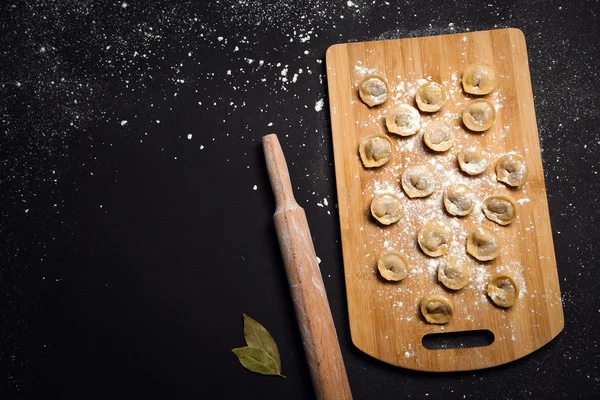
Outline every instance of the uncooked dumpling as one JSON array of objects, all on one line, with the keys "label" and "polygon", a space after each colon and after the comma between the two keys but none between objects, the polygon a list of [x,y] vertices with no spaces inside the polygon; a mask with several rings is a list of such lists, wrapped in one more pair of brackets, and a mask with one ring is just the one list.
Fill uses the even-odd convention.
[{"label": "uncooked dumpling", "polygon": [[462,76],[462,82],[463,90],[467,93],[478,95],[484,95],[488,94],[494,90],[498,81],[498,73],[495,67],[487,64],[479,63],[468,65],[465,69]]},{"label": "uncooked dumpling", "polygon": [[382,134],[376,134],[367,137],[362,140],[359,146],[359,153],[364,166],[370,168],[382,166],[390,160],[392,153],[393,146],[390,138]]},{"label": "uncooked dumpling", "polygon": [[431,294],[422,298],[420,302],[420,310],[426,321],[433,324],[444,324],[448,322],[452,319],[454,312],[452,303],[446,296],[435,294]]},{"label": "uncooked dumpling", "polygon": [[378,269],[380,273],[383,278],[389,281],[399,281],[403,279],[407,276],[408,268],[409,264],[405,256],[399,253],[395,252],[387,252],[380,256],[378,263]]},{"label": "uncooked dumpling", "polygon": [[448,253],[453,237],[453,231],[449,224],[446,223],[442,220],[433,220],[424,225],[418,233],[418,244],[424,253],[432,257],[438,257]]},{"label": "uncooked dumpling", "polygon": [[526,182],[528,175],[528,170],[525,159],[524,157],[516,153],[510,153],[501,157],[496,164],[496,179],[512,187],[518,187],[522,185]]},{"label": "uncooked dumpling", "polygon": [[463,171],[470,175],[477,175],[483,173],[489,165],[488,155],[480,145],[476,144],[472,144],[462,148],[457,156],[460,168]]},{"label": "uncooked dumpling", "polygon": [[472,212],[476,204],[476,199],[472,189],[467,185],[460,183],[456,183],[448,186],[445,190],[443,200],[445,208],[451,215],[458,216],[466,216]]},{"label": "uncooked dumpling", "polygon": [[469,130],[477,132],[483,132],[490,128],[494,123],[496,116],[496,111],[494,105],[485,99],[477,99],[468,103],[468,104],[462,113],[462,120],[464,124]]},{"label": "uncooked dumpling", "polygon": [[396,196],[389,194],[381,194],[374,197],[371,203],[370,209],[373,216],[376,219],[381,223],[385,225],[389,225],[399,220],[403,215],[403,211],[400,200]]},{"label": "uncooked dumpling", "polygon": [[362,101],[370,107],[382,104],[388,99],[389,91],[389,87],[385,78],[377,75],[367,75],[359,84],[359,94]]},{"label": "uncooked dumpling", "polygon": [[402,174],[401,180],[401,184],[405,192],[410,198],[425,197],[431,194],[435,189],[437,183],[433,172],[430,167],[425,164],[416,164],[406,167]]},{"label": "uncooked dumpling", "polygon": [[501,240],[494,232],[482,226],[478,226],[470,230],[467,237],[467,252],[480,261],[489,261],[495,259],[500,254],[501,246]]},{"label": "uncooked dumpling", "polygon": [[407,104],[398,104],[391,108],[386,115],[386,125],[389,132],[397,134],[401,136],[409,136],[415,134],[420,127],[420,115],[417,109]]},{"label": "uncooked dumpling", "polygon": [[485,199],[482,205],[482,210],[488,219],[501,225],[507,225],[513,222],[517,216],[517,209],[515,200],[512,197],[503,195],[498,195],[494,196],[491,196]]},{"label": "uncooked dumpling", "polygon": [[458,290],[467,285],[471,275],[467,262],[463,258],[455,257],[449,257],[449,258],[441,260],[438,266],[438,281],[448,288],[454,290]]},{"label": "uncooked dumpling", "polygon": [[519,295],[519,288],[514,279],[508,275],[502,274],[494,277],[488,285],[487,292],[491,300],[498,306],[506,308],[514,305]]},{"label": "uncooked dumpling", "polygon": [[447,100],[447,95],[443,86],[435,82],[427,82],[419,87],[415,95],[416,102],[419,109],[424,112],[437,112],[444,106]]},{"label": "uncooked dumpling", "polygon": [[448,123],[442,120],[437,120],[432,122],[423,129],[423,139],[428,148],[437,152],[443,152],[448,150],[452,147],[454,135],[452,126]]}]

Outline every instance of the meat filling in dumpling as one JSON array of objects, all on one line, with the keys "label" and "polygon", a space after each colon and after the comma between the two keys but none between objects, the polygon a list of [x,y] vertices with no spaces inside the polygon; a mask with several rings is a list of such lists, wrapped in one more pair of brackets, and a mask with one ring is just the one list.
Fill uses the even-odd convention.
[{"label": "meat filling in dumpling", "polygon": [[457,257],[449,257],[449,258],[441,260],[438,266],[438,272],[437,276],[439,281],[446,287],[453,290],[458,290],[467,285],[471,275],[468,265],[464,259]]},{"label": "meat filling in dumpling", "polygon": [[443,86],[435,82],[427,82],[419,87],[415,95],[415,100],[419,109],[424,112],[437,112],[444,106],[447,100],[447,93]]},{"label": "meat filling in dumpling", "polygon": [[430,123],[427,127],[423,129],[423,140],[427,147],[436,152],[443,152],[448,150],[453,146],[454,135],[452,126],[448,123],[442,120],[438,120]]},{"label": "meat filling in dumpling", "polygon": [[378,270],[383,278],[389,281],[399,281],[403,279],[407,276],[408,270],[409,265],[406,257],[399,253],[395,252],[387,252],[380,257],[378,261]]},{"label": "meat filling in dumpling", "polygon": [[388,99],[389,91],[389,87],[387,81],[383,77],[376,75],[368,75],[359,84],[359,95],[362,101],[370,107],[382,104]]},{"label": "meat filling in dumpling", "polygon": [[511,276],[502,274],[503,275],[498,275],[493,278],[488,285],[487,292],[490,298],[497,306],[507,308],[514,305],[519,295],[519,289],[515,281]]},{"label": "meat filling in dumpling", "polygon": [[407,104],[398,104],[389,110],[386,115],[386,126],[389,132],[403,136],[407,136],[414,135],[420,127],[420,115],[417,109]]},{"label": "meat filling in dumpling", "polygon": [[494,90],[498,81],[498,73],[495,67],[487,64],[478,63],[476,64],[471,64],[466,67],[463,73],[462,82],[463,89],[466,93],[478,95],[484,95],[488,94]]},{"label": "meat filling in dumpling", "polygon": [[432,257],[438,257],[448,253],[453,237],[453,232],[449,224],[448,224],[442,220],[433,220],[424,225],[418,233],[418,244],[424,253]]},{"label": "meat filling in dumpling", "polygon": [[476,199],[471,187],[461,183],[456,183],[448,186],[445,191],[443,200],[445,208],[451,215],[458,216],[466,216],[472,212],[476,204]]},{"label": "meat filling in dumpling", "polygon": [[528,168],[524,157],[516,153],[510,153],[501,157],[496,164],[496,177],[497,181],[502,182],[512,187],[520,187],[526,182],[528,175]]},{"label": "meat filling in dumpling", "polygon": [[470,175],[477,175],[483,173],[488,168],[489,164],[488,154],[484,150],[482,147],[477,144],[473,144],[468,146],[463,147],[457,156],[460,169]]},{"label": "meat filling in dumpling", "polygon": [[500,254],[501,246],[501,240],[494,232],[482,226],[478,226],[470,230],[467,237],[467,252],[480,261],[489,261],[495,259]]},{"label": "meat filling in dumpling", "polygon": [[377,134],[366,137],[362,140],[359,146],[359,153],[364,166],[368,168],[380,167],[390,160],[392,153],[393,146],[391,140],[385,135],[381,134]]},{"label": "meat filling in dumpling", "polygon": [[389,194],[380,194],[373,198],[370,208],[372,216],[381,223],[385,225],[389,225],[399,220],[403,215],[403,211],[400,200],[396,196]]},{"label": "meat filling in dumpling", "polygon": [[416,164],[406,167],[402,174],[401,180],[401,184],[406,194],[411,198],[425,197],[430,195],[435,189],[437,184],[434,173],[428,165],[424,164]]},{"label": "meat filling in dumpling", "polygon": [[420,309],[423,316],[427,322],[434,324],[444,324],[448,322],[452,319],[454,313],[454,309],[451,301],[443,295],[431,294],[422,298],[420,302]]},{"label": "meat filling in dumpling", "polygon": [[485,199],[482,205],[482,209],[487,218],[494,222],[498,223],[500,225],[507,225],[513,222],[517,216],[517,212],[516,203],[512,197],[503,195],[499,195],[495,196],[491,196]]},{"label": "meat filling in dumpling", "polygon": [[488,101],[483,99],[478,99],[470,102],[463,111],[462,118],[464,125],[470,130],[476,132],[482,132],[488,130],[494,123],[496,116],[496,111],[494,105]]}]

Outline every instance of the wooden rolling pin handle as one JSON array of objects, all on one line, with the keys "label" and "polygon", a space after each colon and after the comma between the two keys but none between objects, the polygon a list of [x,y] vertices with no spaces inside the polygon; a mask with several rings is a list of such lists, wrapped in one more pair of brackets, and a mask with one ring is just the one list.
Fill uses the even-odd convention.
[{"label": "wooden rolling pin handle", "polygon": [[285,158],[282,149],[275,133],[263,137],[263,149],[265,157],[267,169],[272,189],[276,203],[276,213],[291,209],[300,208],[294,197],[288,170]]},{"label": "wooden rolling pin handle", "polygon": [[284,262],[291,294],[315,393],[319,400],[344,400],[352,398],[349,384],[331,312],[304,210],[298,205],[294,198],[288,171],[283,153],[276,135],[272,134],[263,137],[263,148],[270,180],[277,204],[274,219],[278,239]]}]

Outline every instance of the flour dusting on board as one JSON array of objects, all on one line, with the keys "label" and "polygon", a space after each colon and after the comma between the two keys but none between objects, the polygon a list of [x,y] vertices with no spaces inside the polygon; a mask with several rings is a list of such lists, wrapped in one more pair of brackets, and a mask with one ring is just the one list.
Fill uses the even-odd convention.
[{"label": "flour dusting on board", "polygon": [[[380,107],[370,108],[366,118],[355,122],[364,134],[382,133],[390,136],[394,144],[394,154],[392,160],[379,169],[362,177],[361,193],[365,199],[383,193],[394,194],[402,200],[404,215],[400,222],[392,226],[386,227],[370,223],[360,227],[361,237],[373,252],[368,253],[364,261],[365,277],[376,278],[377,273],[375,267],[378,255],[385,251],[398,251],[406,255],[410,264],[407,280],[395,285],[380,285],[375,293],[375,304],[388,310],[392,317],[399,321],[409,322],[419,318],[416,304],[423,296],[431,292],[443,294],[443,289],[437,279],[439,259],[426,257],[417,246],[416,239],[418,230],[431,220],[442,220],[448,223],[454,235],[447,256],[464,262],[468,266],[471,276],[468,284],[453,297],[458,311],[457,317],[476,326],[481,323],[476,316],[480,313],[495,307],[487,297],[487,286],[493,275],[500,273],[510,273],[521,290],[520,299],[528,292],[523,273],[527,267],[517,262],[504,263],[499,267],[491,269],[489,263],[479,261],[467,254],[466,247],[468,228],[482,224],[493,230],[501,238],[504,253],[515,254],[523,237],[515,236],[510,229],[490,222],[482,210],[482,202],[488,196],[495,194],[507,194],[515,197],[519,207],[527,207],[530,200],[527,196],[527,185],[518,191],[512,191],[496,180],[494,169],[496,160],[505,153],[503,149],[506,136],[513,131],[509,123],[502,124],[478,135],[465,130],[461,121],[462,110],[471,100],[462,90],[461,71],[452,70],[442,71],[446,78],[440,81],[448,96],[447,105],[435,114],[420,112],[420,129],[414,136],[402,137],[388,132],[384,121],[386,114],[394,104],[402,103],[415,106],[415,93],[421,85],[435,80],[430,76],[386,76],[376,68],[372,68],[365,62],[358,61],[353,69],[356,82],[368,75],[375,74],[386,77],[390,88],[390,100]],[[426,162],[434,173],[436,191],[426,198],[409,199],[401,188],[400,181],[402,174],[409,165]],[[444,189],[450,185],[459,183],[469,186],[475,195],[475,206],[473,212],[465,217],[453,217],[446,212],[443,203]],[[458,166],[457,153],[465,146],[477,143],[484,138],[491,144],[485,149],[488,166],[481,175],[471,176],[461,171]],[[453,145],[449,151],[434,154],[423,145],[423,132],[432,122],[442,120],[453,128]],[[487,98],[494,106],[498,121],[502,121],[507,100],[501,88],[497,88]],[[532,220],[523,220],[520,212],[515,224],[524,224],[527,230],[532,230],[534,226]],[[414,354],[407,350],[404,355],[408,358]],[[356,106],[356,100],[351,99],[352,106]],[[482,167],[485,162],[480,162],[476,167]],[[389,309],[382,304],[391,304]],[[508,75],[501,79],[511,79]],[[517,151],[509,147],[508,151]]]}]

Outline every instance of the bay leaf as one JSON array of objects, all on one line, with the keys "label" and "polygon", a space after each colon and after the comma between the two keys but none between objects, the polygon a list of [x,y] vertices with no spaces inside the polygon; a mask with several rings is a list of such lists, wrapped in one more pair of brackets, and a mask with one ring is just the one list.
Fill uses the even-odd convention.
[{"label": "bay leaf", "polygon": [[253,372],[265,375],[276,375],[284,378],[286,377],[280,374],[280,369],[276,362],[267,352],[262,349],[254,347],[247,346],[233,349],[232,350],[238,358],[240,362],[244,367]]},{"label": "bay leaf", "polygon": [[280,372],[281,369],[281,361],[277,345],[273,338],[266,328],[258,322],[247,315],[243,313],[244,323],[244,334],[246,342],[248,346],[258,348],[264,350],[270,357],[274,359]]}]

